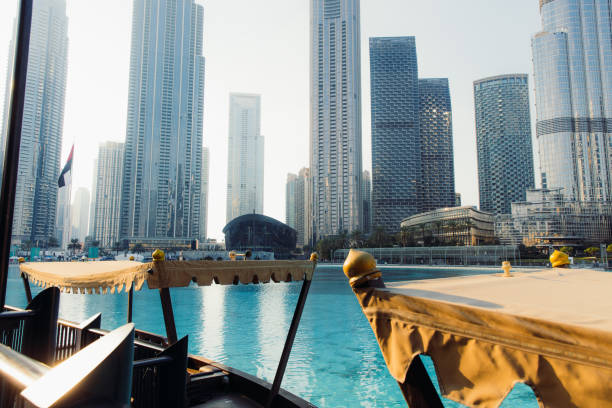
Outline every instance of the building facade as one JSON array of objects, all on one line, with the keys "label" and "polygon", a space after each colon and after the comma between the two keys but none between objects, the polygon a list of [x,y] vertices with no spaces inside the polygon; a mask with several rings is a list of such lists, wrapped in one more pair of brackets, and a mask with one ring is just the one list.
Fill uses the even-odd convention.
[{"label": "building facade", "polygon": [[297,188],[297,182],[298,176],[292,173],[287,174],[286,191],[286,204],[285,223],[290,227],[295,229],[297,224],[296,213],[297,208],[296,204]]},{"label": "building facade", "polygon": [[[29,241],[38,246],[46,246],[50,237],[55,237],[58,190],[58,178],[60,170],[67,70],[68,47],[66,5],[65,0],[45,0],[35,2],[32,13],[29,55],[19,158],[18,177],[15,195],[13,229],[13,244]],[[0,157],[4,157],[4,148],[8,126],[12,71],[8,68],[7,79],[0,149]],[[15,37],[10,46],[8,67],[14,67]]]},{"label": "building facade", "polygon": [[227,250],[236,250],[242,252],[248,250],[255,251],[274,252],[276,258],[279,259],[289,258],[296,247],[296,240],[297,234],[296,230],[281,222],[273,218],[258,214],[246,214],[233,219],[224,227],[223,232],[225,235],[225,245]]},{"label": "building facade", "polygon": [[79,187],[74,193],[71,214],[73,233],[72,238],[77,238],[82,244],[85,240],[85,238],[88,234],[90,194],[87,188]]},{"label": "building facade", "polygon": [[444,208],[418,214],[404,219],[401,223],[402,233],[407,235],[407,240],[410,247],[416,244],[423,244],[427,246],[454,245],[474,246],[479,245],[491,245],[495,243],[494,226],[495,219],[493,214],[480,211],[470,205],[461,207]]},{"label": "building facade", "polygon": [[363,205],[362,209],[363,215],[362,228],[362,232],[366,234],[370,233],[372,230],[372,184],[370,172],[364,169],[362,176],[362,193]]},{"label": "building facade", "polygon": [[133,4],[127,126],[124,159],[121,203],[120,236],[128,240],[133,237],[144,237],[199,238],[200,218],[203,102],[204,84],[204,58],[202,54],[203,30],[203,7],[192,0],[135,0]]},{"label": "building facade", "polygon": [[501,243],[517,245],[549,247],[550,246],[575,246],[607,244],[612,241],[612,203],[599,201],[584,201],[568,200],[561,188],[555,189],[535,189],[527,191],[526,201],[512,203],[512,214],[497,216],[495,226],[495,232]]},{"label": "building facade", "polygon": [[200,218],[200,242],[205,242],[207,239],[208,202],[209,186],[209,151],[208,147],[203,147],[202,151],[203,155],[202,160],[202,177],[201,181]]},{"label": "building facade", "polygon": [[449,83],[447,78],[428,78],[419,80],[419,125],[421,160],[420,203],[420,211],[424,212],[447,207],[453,207],[455,203],[455,190],[454,167],[452,121],[452,115]]},{"label": "building facade", "polygon": [[542,186],[549,189],[561,188],[567,199],[582,201],[612,201],[612,5],[609,0],[540,0],[542,31],[535,35],[532,42],[536,97],[537,117],[536,127],[539,146]]},{"label": "building facade", "polygon": [[227,222],[241,215],[253,213],[263,214],[264,164],[264,138],[261,134],[260,126],[261,118],[261,95],[236,93],[231,93],[230,98],[228,152],[227,193],[226,218]]},{"label": "building facade", "polygon": [[313,186],[314,235],[317,239],[344,231],[350,232],[360,228],[362,213],[361,183],[362,167],[361,122],[360,21],[360,0],[311,0],[310,26],[310,98],[311,106],[310,169]]},{"label": "building facade", "polygon": [[314,247],[314,243],[312,239],[313,223],[312,213],[313,209],[312,204],[312,185],[310,175],[310,170],[307,168],[303,168],[298,172],[298,176],[296,186],[296,218],[297,244],[298,247],[302,247],[308,245],[312,248]]},{"label": "building facade", "polygon": [[123,169],[124,161],[124,143],[107,142],[99,145],[98,155],[94,169],[94,182],[92,188],[93,213],[90,215],[93,218],[92,227],[90,234],[94,240],[99,241],[101,247],[106,248],[112,248],[116,243],[120,241],[120,213]]},{"label": "building facade", "polygon": [[498,214],[509,214],[511,202],[525,201],[525,191],[534,187],[534,178],[528,80],[527,74],[508,74],[482,79],[474,82],[475,115],[476,127],[480,207],[482,211]]},{"label": "building facade", "polygon": [[371,127],[372,145],[372,209],[373,227],[384,227],[389,234],[399,231],[400,222],[407,217],[420,212],[420,184],[422,175],[420,138],[419,133],[419,86],[415,37],[382,37],[384,38],[370,38]]}]

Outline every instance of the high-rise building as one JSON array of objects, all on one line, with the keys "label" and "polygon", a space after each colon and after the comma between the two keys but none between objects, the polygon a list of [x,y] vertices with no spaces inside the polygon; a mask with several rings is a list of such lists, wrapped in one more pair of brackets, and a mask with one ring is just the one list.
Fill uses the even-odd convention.
[{"label": "high-rise building", "polygon": [[296,197],[297,193],[296,189],[298,176],[292,173],[287,174],[286,191],[286,206],[285,223],[292,228],[296,229],[297,222],[296,215]]},{"label": "high-rise building", "polygon": [[310,169],[313,186],[314,235],[317,239],[343,231],[351,231],[360,229],[362,213],[361,183],[362,167],[361,122],[360,19],[360,0],[311,0],[310,55],[311,70],[310,93],[311,108]]},{"label": "high-rise building", "polygon": [[463,206],[462,205],[462,198],[460,193],[455,193],[455,202],[454,206],[457,207]]},{"label": "high-rise building", "polygon": [[372,209],[373,227],[384,227],[387,232],[392,233],[399,231],[401,220],[420,212],[420,183],[422,175],[421,156],[421,144],[419,134],[419,87],[415,37],[384,37],[370,39],[370,60],[372,148]]},{"label": "high-rise building", "polygon": [[512,202],[525,201],[526,191],[534,187],[533,155],[532,150],[528,79],[527,74],[507,74],[474,81],[475,114],[477,145],[480,210],[497,214],[510,214]]},{"label": "high-rise building", "polygon": [[208,208],[209,176],[209,151],[208,147],[203,147],[202,169],[201,192],[201,198],[200,202],[201,206],[200,213],[200,241],[203,242],[207,239],[207,220]]},{"label": "high-rise building", "polygon": [[123,175],[124,157],[124,143],[106,142],[100,144],[94,170],[94,178],[92,198],[94,205],[91,217],[93,218],[92,227],[89,233],[95,241],[99,241],[101,247],[106,248],[113,248],[115,244],[120,241],[120,235],[119,231],[120,223],[120,212]]},{"label": "high-rise building", "polygon": [[312,183],[310,177],[310,170],[307,168],[302,168],[298,173],[296,185],[296,225],[295,229],[297,230],[297,246],[302,247],[306,245],[313,247],[312,236],[313,223],[312,212]]},{"label": "high-rise building", "polygon": [[608,0],[539,0],[543,31],[535,35],[532,42],[535,79],[537,123],[536,130],[539,145],[542,188],[562,188],[566,199],[582,201],[612,201],[612,3]]},{"label": "high-rise building", "polygon": [[57,204],[55,218],[55,228],[54,235],[60,247],[65,249],[70,242],[72,236],[71,219],[70,215],[71,211],[71,185],[69,182],[66,186],[58,189],[57,198]]},{"label": "high-rise building", "polygon": [[371,179],[370,172],[364,169],[362,176],[362,196],[363,202],[362,211],[363,215],[362,226],[362,233],[371,233],[372,217],[372,205],[371,200],[372,184]]},{"label": "high-rise building", "polygon": [[142,238],[198,238],[200,225],[203,100],[204,87],[203,26],[203,7],[192,0],[135,0],[133,4],[127,126],[124,159],[120,221],[120,236],[125,239]]},{"label": "high-rise building", "polygon": [[[65,0],[44,0],[35,2],[33,9],[23,118],[17,182],[14,207],[13,238],[15,244],[30,240],[34,245],[45,246],[50,238],[55,236],[58,189],[58,179],[60,168],[67,69],[68,42],[67,33],[68,23]],[[8,126],[9,100],[12,87],[10,83],[11,68],[8,73],[4,108],[0,157],[4,156],[5,137]],[[15,37],[10,47],[8,68],[14,66],[13,60],[15,49]]]},{"label": "high-rise building", "polygon": [[77,238],[82,244],[85,240],[85,238],[88,234],[89,209],[90,199],[90,194],[87,188],[80,187],[76,190],[72,204],[71,217],[73,230],[73,234],[71,238]]},{"label": "high-rise building", "polygon": [[264,138],[260,132],[260,121],[261,99],[260,95],[239,93],[231,93],[230,98],[230,105],[228,151],[228,171],[226,217],[228,223],[233,219],[241,215],[253,213],[263,214],[264,162]]},{"label": "high-rise building", "polygon": [[429,78],[427,79],[419,79],[419,126],[421,157],[421,178],[420,211],[425,212],[447,207],[453,207],[455,203],[455,190],[451,102],[448,78]]}]

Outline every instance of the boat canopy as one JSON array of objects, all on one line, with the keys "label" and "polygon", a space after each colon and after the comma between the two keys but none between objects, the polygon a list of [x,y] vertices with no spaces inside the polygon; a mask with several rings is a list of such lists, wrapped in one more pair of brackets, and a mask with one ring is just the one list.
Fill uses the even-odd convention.
[{"label": "boat canopy", "polygon": [[[528,273],[513,273],[512,277],[494,274],[389,283],[386,287],[382,284],[353,284],[353,289],[374,332],[391,375],[402,384],[414,358],[421,354],[429,355],[434,362],[442,394],[451,399],[469,406],[498,407],[517,382],[524,382],[532,388],[541,406],[607,406],[612,399],[612,313],[612,274],[601,271],[562,269],[555,268]],[[345,264],[345,273],[355,282],[360,275]]]},{"label": "boat canopy", "polygon": [[241,260],[239,261],[157,261],[146,263],[131,261],[71,262],[41,262],[21,263],[20,269],[30,282],[43,287],[56,286],[64,292],[81,293],[111,293],[129,290],[132,285],[139,291],[146,280],[149,289],[181,287],[187,286],[193,281],[202,286],[208,286],[214,283],[226,285],[232,284],[265,283],[271,282],[311,280],[316,261],[259,261]]}]

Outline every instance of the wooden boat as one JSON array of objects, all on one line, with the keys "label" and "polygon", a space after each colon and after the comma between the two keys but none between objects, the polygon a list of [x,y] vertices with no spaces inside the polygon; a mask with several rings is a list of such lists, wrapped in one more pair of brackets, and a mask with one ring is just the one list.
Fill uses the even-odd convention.
[{"label": "wooden boat", "polygon": [[[279,388],[281,383],[316,264],[316,255],[309,261],[164,261],[162,251],[155,251],[153,263],[122,261],[75,263],[70,262],[22,263],[20,267],[30,311],[36,309],[35,299],[31,299],[30,283],[49,288],[40,294],[50,305],[44,307],[57,317],[59,291],[85,294],[98,293],[114,294],[123,290],[128,292],[128,312],[127,321],[131,322],[134,290],[140,290],[146,284],[149,290],[159,290],[166,331],[166,337],[134,329],[134,358],[131,391],[131,407],[169,406],[210,407],[230,406],[247,407],[271,406],[276,407],[313,407],[306,401]],[[228,285],[293,281],[304,281],[273,385],[253,376],[202,357],[187,354],[187,337],[178,340],[175,326],[169,289],[188,286],[192,282],[205,286],[214,284]],[[34,353],[32,347],[21,350],[51,367],[70,358],[109,333],[100,329],[101,316],[99,314],[81,324],[58,320],[56,331],[52,326],[53,316],[45,316],[42,330],[36,330],[43,341]],[[3,325],[0,315],[0,334],[3,339],[18,339],[7,344],[13,348],[33,333],[18,332],[20,325]],[[14,313],[27,311],[8,307]],[[27,316],[23,315],[23,322],[27,324]],[[0,375],[4,371],[0,363]],[[10,407],[12,401],[5,401]],[[170,355],[172,362],[166,361]],[[48,293],[52,289],[57,293]]]},{"label": "wooden boat", "polygon": [[[445,397],[468,406],[497,407],[518,381],[531,387],[541,407],[612,407],[612,274],[603,271],[554,268],[531,272],[481,275],[393,283],[386,286],[374,259],[367,253],[351,250],[344,264],[344,271],[376,337],[390,373],[397,380],[409,407],[442,407],[442,403],[419,357],[426,354],[433,360],[441,391]],[[554,266],[559,262],[551,258]]]}]

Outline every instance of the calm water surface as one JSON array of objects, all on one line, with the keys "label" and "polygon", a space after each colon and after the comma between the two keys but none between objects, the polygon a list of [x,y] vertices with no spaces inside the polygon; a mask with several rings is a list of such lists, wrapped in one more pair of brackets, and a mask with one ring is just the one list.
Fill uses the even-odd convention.
[{"label": "calm water surface", "polygon": [[[339,266],[322,265],[317,268],[282,386],[286,389],[321,407],[405,407],[406,405],[395,381],[388,372],[372,331]],[[301,282],[284,284],[196,287],[171,289],[171,294],[179,336],[189,335],[189,352],[203,356],[258,376],[272,382],[301,286]],[[101,311],[103,328],[112,329],[124,323],[127,315],[127,295],[123,293],[111,295],[84,295],[62,294],[60,305],[60,318],[80,322]],[[165,332],[158,291],[144,289],[135,293],[134,310],[134,321],[139,329],[164,334]],[[423,279],[492,272],[487,270],[382,268],[386,281]],[[8,285],[7,304],[24,307],[26,302],[17,267],[11,267]],[[518,385],[504,402],[503,407],[538,407],[533,394],[527,387]],[[445,406],[460,407],[455,403],[445,400]],[[433,366],[426,360],[428,371],[433,375]],[[38,293],[40,289],[33,287],[33,292]]]}]

